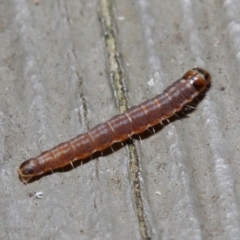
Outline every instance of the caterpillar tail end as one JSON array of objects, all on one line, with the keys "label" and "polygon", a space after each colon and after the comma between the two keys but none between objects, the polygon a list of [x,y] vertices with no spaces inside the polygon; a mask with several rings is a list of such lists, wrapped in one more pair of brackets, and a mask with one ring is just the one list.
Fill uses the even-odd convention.
[{"label": "caterpillar tail end", "polygon": [[33,177],[37,174],[34,174],[34,169],[33,162],[32,160],[34,159],[30,159],[22,163],[18,169],[18,172],[20,180],[25,184],[29,184],[28,183],[32,177]]}]

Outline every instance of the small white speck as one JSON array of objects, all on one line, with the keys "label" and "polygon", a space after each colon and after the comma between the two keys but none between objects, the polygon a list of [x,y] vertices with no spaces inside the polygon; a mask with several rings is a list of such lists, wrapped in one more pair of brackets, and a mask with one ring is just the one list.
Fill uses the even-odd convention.
[{"label": "small white speck", "polygon": [[36,192],[35,196],[37,197],[35,198],[42,199],[43,195],[43,192],[41,191],[37,192]]},{"label": "small white speck", "polygon": [[34,197],[38,199],[42,199],[43,195],[43,192],[41,191],[38,192],[30,194],[30,196],[33,200]]},{"label": "small white speck", "polygon": [[125,18],[124,16],[120,16],[119,15],[118,20],[122,21],[126,19]]},{"label": "small white speck", "polygon": [[154,80],[152,77],[147,83],[149,86],[154,86],[155,85]]}]

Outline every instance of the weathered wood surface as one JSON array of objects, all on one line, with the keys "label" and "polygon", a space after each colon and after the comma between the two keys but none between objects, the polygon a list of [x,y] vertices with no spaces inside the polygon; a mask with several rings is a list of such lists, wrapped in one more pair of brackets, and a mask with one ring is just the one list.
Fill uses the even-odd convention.
[{"label": "weathered wood surface", "polygon": [[[205,0],[200,2],[182,1],[112,1],[109,10],[112,17],[110,22],[115,30],[113,37],[117,43],[117,49],[106,48],[106,44],[108,40],[106,23],[102,22],[104,15],[103,9],[107,4],[107,0],[92,1],[40,1],[37,6],[33,0],[2,0],[0,6],[0,160],[1,167],[0,239],[140,239],[146,237],[153,239],[238,239],[240,235],[240,186],[239,145],[240,139],[239,114],[240,30],[239,1],[217,1]],[[134,140],[140,168],[136,172],[137,179],[133,180],[134,164],[128,164],[133,160],[127,145],[108,155],[95,157],[92,161],[65,172],[58,172],[44,177],[26,186],[18,179],[17,169],[21,162],[106,120],[119,112],[117,93],[110,69],[110,53],[116,51],[122,72],[128,106],[132,106],[154,96],[194,66],[206,68],[212,75],[212,87],[194,111],[186,117],[172,122],[153,135],[141,140]],[[43,191],[43,198],[30,197],[33,193]],[[136,188],[140,183],[140,191]]]}]

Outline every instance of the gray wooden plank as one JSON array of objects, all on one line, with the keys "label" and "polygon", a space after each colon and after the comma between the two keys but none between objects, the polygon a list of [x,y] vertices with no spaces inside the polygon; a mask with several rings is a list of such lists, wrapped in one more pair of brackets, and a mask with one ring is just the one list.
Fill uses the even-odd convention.
[{"label": "gray wooden plank", "polygon": [[[99,1],[40,1],[38,6],[33,1],[13,0],[1,1],[0,8],[0,65],[1,77],[0,86],[0,153],[2,196],[0,202],[0,239],[141,239],[141,234],[129,166],[129,153],[127,147],[123,147],[111,154],[97,158],[70,171],[51,174],[25,186],[18,179],[17,168],[21,162],[104,121],[118,113],[117,99],[110,78],[102,24],[99,20]],[[121,60],[129,107],[149,98],[153,97],[195,65],[205,68],[211,73],[213,80],[211,88],[195,110],[185,118],[173,121],[155,134],[141,140],[134,140],[137,149],[140,166],[139,176],[144,215],[148,238],[156,239],[238,239],[240,230],[239,205],[239,116],[238,106],[239,102],[239,1],[219,1],[205,0],[200,2],[182,1],[140,1],[112,1],[113,14],[119,53]],[[43,198],[30,197],[31,193],[43,191]]]}]

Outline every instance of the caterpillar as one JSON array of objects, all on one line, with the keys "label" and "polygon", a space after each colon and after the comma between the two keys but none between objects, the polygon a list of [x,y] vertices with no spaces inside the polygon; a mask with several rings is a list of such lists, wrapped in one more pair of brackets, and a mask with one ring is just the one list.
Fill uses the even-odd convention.
[{"label": "caterpillar", "polygon": [[160,94],[155,97],[129,109],[126,113],[116,115],[106,122],[96,126],[87,132],[79,135],[72,139],[62,143],[49,150],[43,152],[38,156],[25,161],[20,166],[18,170],[19,176],[23,183],[27,184],[31,178],[41,175],[45,173],[68,165],[77,160],[84,159],[90,156],[97,151],[101,151],[109,147],[116,142],[121,142],[131,137],[132,135],[140,133],[170,117],[179,111],[183,109],[184,106],[192,101],[203,91],[207,88],[211,81],[211,76],[206,70],[199,68],[194,68],[186,72],[182,77],[167,88]]}]

